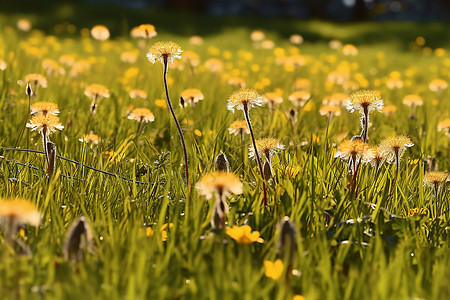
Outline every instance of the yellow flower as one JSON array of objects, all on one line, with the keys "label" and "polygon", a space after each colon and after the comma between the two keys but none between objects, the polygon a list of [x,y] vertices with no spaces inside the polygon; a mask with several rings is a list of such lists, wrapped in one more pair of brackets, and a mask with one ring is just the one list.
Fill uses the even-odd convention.
[{"label": "yellow flower", "polygon": [[131,113],[128,115],[128,119],[146,123],[151,122],[153,122],[155,119],[153,114],[149,109],[145,108],[135,108],[137,109],[133,109]]},{"label": "yellow flower", "polygon": [[305,297],[301,295],[294,295],[293,300],[305,300]]},{"label": "yellow flower", "polygon": [[263,102],[263,98],[256,90],[247,88],[241,88],[233,93],[228,100],[227,109],[234,113],[235,109],[244,111],[244,109],[248,110],[253,107],[261,106]]},{"label": "yellow flower", "polygon": [[31,30],[32,26],[31,22],[27,19],[19,19],[16,25],[18,29],[24,32],[27,32]]},{"label": "yellow flower", "polygon": [[394,160],[398,160],[399,161],[401,156],[406,149],[407,147],[411,147],[415,144],[409,138],[403,135],[398,135],[400,136],[395,136],[389,137],[385,139],[380,142],[380,146],[383,150],[383,152],[385,152],[387,162],[390,163],[394,162]]},{"label": "yellow flower", "polygon": [[187,89],[183,91],[182,92],[180,96],[182,97],[182,98],[193,106],[199,101],[204,99],[204,96],[202,92],[198,89]]},{"label": "yellow flower", "polygon": [[324,105],[326,106],[322,106],[319,110],[320,115],[328,116],[329,115],[339,116],[341,113],[339,106],[329,105]]},{"label": "yellow flower", "polygon": [[442,182],[443,182],[449,178],[449,174],[446,172],[439,171],[435,171],[433,172],[427,172],[424,177],[423,179],[424,183],[432,187],[435,187]]},{"label": "yellow flower", "polygon": [[265,33],[260,30],[254,30],[255,31],[251,32],[251,34],[250,36],[252,41],[257,42],[261,41],[265,39]]},{"label": "yellow flower", "polygon": [[360,112],[363,116],[375,110],[382,111],[384,105],[383,100],[377,91],[371,90],[361,90],[355,92],[351,94],[347,101],[347,105],[346,107],[352,114],[356,110]]},{"label": "yellow flower", "polygon": [[33,74],[29,74],[25,76],[25,82],[28,82],[33,83],[42,87],[45,88],[47,87],[47,80],[43,75],[34,73]]},{"label": "yellow flower", "polygon": [[91,133],[87,134],[84,134],[82,138],[78,140],[81,142],[90,143],[97,145],[98,144],[99,144],[100,139],[99,135]]},{"label": "yellow flower", "polygon": [[84,94],[88,97],[94,99],[99,98],[97,97],[109,98],[110,96],[109,90],[104,86],[100,84],[91,84],[85,88]]},{"label": "yellow flower", "polygon": [[134,99],[137,98],[146,99],[147,97],[147,93],[145,91],[137,89],[132,89],[134,90],[130,90],[129,94],[130,98]]},{"label": "yellow flower", "polygon": [[242,88],[246,86],[245,80],[241,77],[239,77],[235,76],[237,77],[232,77],[228,79],[228,84],[232,85],[233,86],[238,86]]},{"label": "yellow flower", "polygon": [[200,192],[200,194],[206,196],[207,199],[211,199],[213,193],[217,192],[221,196],[227,196],[230,192],[236,194],[242,194],[243,190],[243,185],[240,180],[238,176],[230,172],[214,171],[209,173],[204,176],[197,182],[196,187]]},{"label": "yellow flower", "polygon": [[408,95],[404,96],[403,100],[403,104],[407,105],[411,107],[412,106],[419,106],[423,105],[423,101],[421,97],[417,95],[413,94]]},{"label": "yellow flower", "polygon": [[229,133],[229,134],[233,134],[236,135],[239,133],[244,132],[248,134],[250,134],[250,131],[247,122],[244,120],[238,120],[231,123],[228,129]]},{"label": "yellow flower", "polygon": [[107,27],[103,25],[95,25],[91,30],[91,34],[94,39],[102,41],[109,39],[110,35],[110,33]]},{"label": "yellow flower", "polygon": [[303,78],[297,78],[294,83],[294,89],[299,90],[309,90],[311,86],[311,81],[309,79]]},{"label": "yellow flower", "polygon": [[197,45],[197,46],[202,44],[203,42],[203,38],[200,36],[196,35],[189,37],[189,42],[193,45]]},{"label": "yellow flower", "polygon": [[335,158],[339,157],[344,160],[349,160],[349,165],[350,173],[354,174],[356,172],[357,164],[358,160],[362,159],[364,155],[368,149],[368,145],[360,139],[356,139],[354,140],[347,140],[342,143],[339,146],[335,155],[334,156]]},{"label": "yellow flower", "polygon": [[34,226],[39,226],[41,218],[41,214],[37,210],[34,204],[27,200],[19,198],[10,198],[6,199],[4,198],[0,198],[0,217],[5,218],[9,220],[8,222],[13,222],[16,224],[28,224]]},{"label": "yellow flower", "polygon": [[283,273],[284,269],[284,265],[281,259],[278,259],[274,262],[266,260],[264,261],[265,271],[265,276],[272,279],[276,280],[279,278],[280,278]]},{"label": "yellow flower", "polygon": [[180,55],[183,51],[180,46],[176,43],[171,41],[162,41],[154,44],[149,50],[146,56],[149,61],[154,64],[156,61],[160,61],[163,65],[165,62],[170,63],[177,59],[181,59],[181,55]]},{"label": "yellow flower", "polygon": [[281,93],[273,92],[268,92],[263,95],[263,98],[266,103],[272,103],[273,105],[282,103],[283,101],[283,97],[279,94]]},{"label": "yellow flower", "polygon": [[44,116],[48,114],[55,115],[59,114],[60,110],[59,112],[58,106],[56,103],[48,102],[37,102],[33,104],[32,104],[30,108],[31,110],[31,114],[43,114]]},{"label": "yellow flower", "polygon": [[363,161],[368,162],[370,162],[371,166],[377,168],[377,170],[381,167],[384,162],[386,158],[386,154],[382,147],[376,146],[372,146],[366,151],[365,152],[363,156]]},{"label": "yellow flower", "polygon": [[212,72],[214,73],[222,71],[223,67],[223,61],[217,58],[211,58],[204,62],[206,68]]},{"label": "yellow flower", "polygon": [[35,116],[34,115],[26,125],[26,127],[30,127],[32,131],[36,131],[40,133],[41,134],[45,132],[48,136],[49,135],[57,130],[61,130],[65,127],[60,123],[59,117],[52,115],[46,115],[40,114]]},{"label": "yellow flower", "polygon": [[347,56],[354,56],[358,55],[358,50],[355,45],[349,44],[347,44],[343,46],[342,49],[343,54]]},{"label": "yellow flower", "polygon": [[155,29],[155,26],[150,24],[143,24],[133,28],[130,33],[131,37],[136,38],[140,38],[149,39],[157,35],[157,33]]},{"label": "yellow flower", "polygon": [[155,101],[155,105],[159,107],[160,108],[164,109],[167,108],[166,100],[162,99],[156,99]]},{"label": "yellow flower", "polygon": [[262,243],[265,241],[261,238],[260,237],[260,232],[256,231],[251,232],[252,228],[248,225],[244,225],[242,226],[238,226],[228,227],[226,230],[226,234],[236,241],[239,244],[251,244],[255,242]]},{"label": "yellow flower", "polygon": [[438,131],[443,131],[449,134],[450,134],[450,118],[448,118],[438,123]]},{"label": "yellow flower", "polygon": [[311,96],[311,95],[309,92],[305,91],[301,90],[303,91],[296,91],[289,95],[288,100],[289,100],[297,107],[302,107]]},{"label": "yellow flower", "polygon": [[393,114],[397,111],[397,107],[394,105],[388,105],[384,107],[382,111],[386,116],[389,116]]},{"label": "yellow flower", "polygon": [[[256,140],[256,146],[258,153],[263,153],[265,154],[267,159],[270,160],[271,156],[279,150],[284,150],[285,148],[286,147],[275,138],[263,138],[261,139]],[[249,149],[249,158],[254,158],[255,156],[255,151],[254,147],[250,146]]]},{"label": "yellow flower", "polygon": [[187,61],[192,67],[197,67],[200,63],[200,56],[195,52],[190,50],[186,50],[183,55],[183,60]]},{"label": "yellow flower", "polygon": [[429,84],[429,88],[430,90],[435,92],[439,92],[448,87],[448,83],[444,80],[440,79],[433,79]]}]

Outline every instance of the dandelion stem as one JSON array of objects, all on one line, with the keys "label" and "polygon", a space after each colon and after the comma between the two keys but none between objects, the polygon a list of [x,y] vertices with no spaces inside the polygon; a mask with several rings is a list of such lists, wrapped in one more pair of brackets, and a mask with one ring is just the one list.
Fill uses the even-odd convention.
[{"label": "dandelion stem", "polygon": [[185,164],[186,180],[187,185],[189,185],[189,178],[188,163],[188,159],[185,142],[182,130],[174,112],[171,102],[169,94],[168,86],[167,82],[168,60],[168,59],[167,55],[163,55],[164,59],[163,67],[164,65],[163,77],[165,92],[167,104],[176,125],[180,138],[183,150]]},{"label": "dandelion stem", "polygon": [[256,160],[257,160],[263,182],[264,200],[264,207],[267,206],[267,189],[264,180],[264,174],[263,167],[261,161],[260,156],[257,150],[256,142],[254,136],[253,131],[250,120],[248,110],[247,103],[244,103],[244,110],[243,108],[245,118],[247,122],[250,132],[255,152]]}]

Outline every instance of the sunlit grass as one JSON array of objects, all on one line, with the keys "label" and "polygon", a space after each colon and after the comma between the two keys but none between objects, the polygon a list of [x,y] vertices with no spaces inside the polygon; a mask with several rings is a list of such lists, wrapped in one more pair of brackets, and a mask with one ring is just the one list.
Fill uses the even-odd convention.
[{"label": "sunlit grass", "polygon": [[[293,299],[296,294],[309,299],[445,299],[449,297],[449,182],[441,182],[439,190],[423,184],[426,171],[449,171],[448,138],[437,126],[450,115],[449,90],[431,91],[428,84],[435,79],[450,80],[450,59],[448,47],[440,51],[416,41],[422,25],[398,25],[412,37],[407,41],[357,39],[369,32],[376,34],[397,24],[332,24],[316,21],[306,22],[303,45],[291,45],[285,31],[264,30],[265,37],[276,45],[271,50],[250,39],[251,28],[237,26],[239,20],[229,21],[232,26],[203,36],[203,45],[189,43],[190,34],[178,35],[155,23],[158,35],[149,41],[134,39],[112,27],[113,38],[105,41],[93,40],[88,27],[78,23],[74,33],[68,33],[70,24],[63,25],[61,33],[39,31],[21,32],[16,27],[16,19],[7,17],[0,33],[0,58],[7,66],[0,74],[1,181],[1,196],[30,199],[42,215],[41,226],[20,228],[16,235],[34,254],[30,257],[18,256],[5,240],[4,230],[0,238],[0,294],[7,299],[92,299]],[[401,158],[399,165],[384,163],[377,172],[369,164],[361,163],[354,180],[346,162],[334,155],[343,142],[361,134],[360,117],[347,111],[343,101],[330,104],[339,107],[340,114],[321,114],[322,100],[330,101],[336,93],[349,93],[360,88],[380,91],[385,106],[396,106],[395,113],[373,113],[364,134],[372,147],[391,135],[406,135],[414,144]],[[58,159],[53,175],[47,177],[45,155],[41,153],[12,150],[24,121],[29,120],[26,75],[40,73],[47,78],[47,87],[30,85],[36,95],[30,102],[47,101],[58,104],[63,130],[52,133],[50,138],[57,148],[57,154],[72,161]],[[234,121],[243,119],[242,114],[227,112],[227,99],[241,87],[230,84],[235,77],[243,78],[247,88],[255,88],[260,95],[275,91],[285,99],[270,111],[267,104],[251,110],[251,123],[256,139],[273,138],[286,148],[269,156],[270,176],[265,176],[248,154],[253,142],[247,133],[234,135],[227,130]],[[200,65],[194,66],[182,59],[169,65],[167,81],[174,108],[186,141],[190,179],[186,188],[185,166],[176,128],[166,106],[161,68],[150,65],[145,56],[152,42],[172,40],[199,55]],[[213,174],[215,159],[221,153],[226,153],[230,169],[244,186],[225,198],[218,189],[212,201],[193,188],[197,182]],[[93,244],[79,263],[63,260],[68,227],[83,215],[93,235]],[[280,223],[286,215],[296,231],[297,245],[285,256],[287,246],[280,246]],[[298,78],[310,79],[309,97],[296,106],[288,99]],[[226,229],[221,218],[217,231],[211,228],[215,197],[227,202]],[[26,129],[17,147],[42,151],[42,136]],[[110,93],[95,104],[95,114],[91,113],[93,99],[84,92],[91,84],[102,84]],[[331,49],[327,43],[333,39],[354,44],[358,52],[357,56],[345,56],[340,49]],[[180,105],[180,97],[187,89],[198,89],[205,98],[194,105]],[[404,95],[418,94],[424,101],[411,118],[411,108],[403,103]],[[137,108],[150,110],[154,118],[152,122],[136,122],[132,114]],[[129,92],[138,89],[144,91],[147,97],[133,97]],[[274,19],[275,28],[288,27],[289,23]],[[263,184],[267,186],[267,207],[263,205]],[[391,89],[388,83],[401,81],[401,88]],[[49,21],[30,18],[33,24]],[[295,22],[295,33],[304,33]],[[64,9],[66,16],[72,16],[70,9]]]}]

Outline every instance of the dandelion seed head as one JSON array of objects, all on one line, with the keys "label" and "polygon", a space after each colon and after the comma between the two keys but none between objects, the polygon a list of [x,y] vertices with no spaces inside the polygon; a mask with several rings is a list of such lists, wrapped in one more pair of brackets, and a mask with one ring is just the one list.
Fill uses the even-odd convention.
[{"label": "dandelion seed head", "polygon": [[176,59],[181,59],[181,55],[180,55],[183,51],[180,46],[176,43],[171,41],[162,41],[154,44],[149,50],[146,56],[149,61],[153,64],[157,61],[160,61],[163,65],[165,57],[168,63],[172,63]]},{"label": "dandelion seed head", "polygon": [[59,118],[57,116],[50,114],[45,115],[41,114],[40,114],[33,116],[30,120],[26,125],[27,127],[31,128],[32,131],[36,131],[42,134],[44,130],[49,135],[57,130],[62,130],[64,127],[60,122]]},{"label": "dandelion seed head", "polygon": [[241,88],[233,93],[228,100],[227,109],[234,113],[235,109],[244,111],[245,106],[248,110],[253,107],[261,106],[263,102],[263,98],[255,89],[245,88]]},{"label": "dandelion seed head", "polygon": [[361,90],[355,92],[351,94],[347,101],[347,108],[350,112],[359,111],[363,115],[365,114],[364,110],[366,109],[369,114],[375,110],[381,111],[384,105],[383,100],[378,91],[370,90]]},{"label": "dandelion seed head", "polygon": [[37,102],[33,104],[32,104],[30,108],[31,110],[31,114],[41,114],[45,115],[49,114],[54,115],[58,115],[60,112],[56,103],[48,102]]},{"label": "dandelion seed head", "polygon": [[211,198],[214,193],[218,193],[226,197],[229,193],[238,194],[242,194],[243,190],[243,185],[240,180],[238,176],[230,172],[214,171],[209,173],[204,176],[197,182],[196,187],[199,190],[200,194],[206,196],[207,199],[211,199]]}]

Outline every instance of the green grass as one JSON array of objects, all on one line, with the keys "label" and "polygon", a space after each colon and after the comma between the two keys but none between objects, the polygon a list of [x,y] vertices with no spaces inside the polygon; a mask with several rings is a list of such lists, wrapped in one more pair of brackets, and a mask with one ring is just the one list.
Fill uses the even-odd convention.
[{"label": "green grass", "polygon": [[[196,15],[151,10],[140,12],[91,5],[31,6],[24,12],[10,3],[1,14],[0,56],[9,66],[0,73],[0,130],[2,147],[13,147],[27,112],[26,88],[15,83],[30,73],[46,74],[41,61],[46,58],[57,60],[63,53],[91,61],[91,69],[76,77],[70,77],[70,67],[64,67],[66,73],[47,76],[48,88],[38,88],[35,101],[52,101],[59,105],[64,129],[51,136],[60,155],[118,175],[108,176],[59,159],[57,163],[57,173],[49,180],[42,171],[17,166],[16,161],[45,169],[45,157],[40,154],[5,150],[1,164],[0,196],[29,198],[43,215],[40,227],[25,227],[24,241],[34,253],[32,257],[16,256],[0,235],[0,295],[7,299],[291,299],[295,293],[309,299],[445,299],[450,297],[449,204],[448,182],[442,187],[437,202],[431,189],[423,185],[423,176],[434,158],[440,171],[448,171],[447,136],[437,130],[437,124],[450,115],[449,89],[439,96],[428,90],[428,83],[435,78],[449,80],[450,62],[446,24],[381,23],[335,24],[325,22],[246,18],[218,19]],[[341,132],[349,138],[360,133],[358,115],[341,108],[342,114],[332,119],[326,136],[327,118],[319,114],[322,98],[343,90],[342,86],[326,84],[327,75],[344,62],[351,66],[351,80],[356,81],[363,76],[369,88],[380,90],[386,104],[397,105],[397,111],[392,117],[374,111],[369,132],[371,145],[393,134],[407,134],[415,144],[402,158],[399,179],[394,194],[389,193],[395,174],[394,165],[384,165],[376,183],[371,166],[365,164],[360,171],[358,197],[354,199],[348,188],[346,163],[333,157]],[[274,178],[268,188],[269,206],[262,208],[262,184],[256,162],[248,159],[249,135],[242,146],[238,136],[228,134],[227,128],[232,121],[245,118],[240,110],[233,114],[226,110],[227,99],[236,88],[227,84],[226,76],[238,72],[251,88],[266,77],[271,81],[260,92],[283,88],[285,100],[272,117],[266,106],[249,110],[257,138],[276,137],[287,147],[273,158]],[[169,69],[169,76],[174,83],[169,87],[178,118],[191,120],[182,124],[188,148],[192,191],[184,184],[183,158],[176,130],[167,110],[156,106],[153,100],[164,97],[161,64],[150,65],[137,42],[128,37],[129,28],[147,22],[155,24],[159,35],[151,41],[172,40],[200,55],[202,63],[212,56],[224,59],[224,71],[213,75],[201,64],[193,74],[187,65],[181,70]],[[243,195],[229,197],[230,212],[227,217],[229,226],[248,224],[264,238],[263,244],[240,245],[227,236],[211,234],[210,218],[212,204],[196,191],[195,182],[214,168],[214,159],[221,151],[227,154],[233,171],[244,184]],[[275,260],[279,232],[276,225],[285,215],[295,222],[298,235],[298,247],[293,265],[294,274],[275,280],[264,277],[264,260]],[[83,262],[76,264],[63,261],[62,249],[67,229],[81,214],[86,217],[93,230],[95,254],[87,254]],[[253,29],[263,29],[269,38],[288,53],[298,48],[308,62],[290,73],[275,63],[274,50],[254,49],[248,35]],[[109,88],[112,97],[101,100],[92,124],[94,130],[103,140],[93,148],[78,141],[85,132],[91,101],[84,94],[84,87],[98,82]],[[292,106],[286,98],[292,92],[293,79],[302,77],[310,79],[312,97],[307,110],[302,110],[293,132],[285,115]],[[137,122],[126,118],[129,105],[152,109],[156,121],[146,125],[143,134],[136,138]],[[111,28],[113,39],[102,43],[80,35],[79,29],[105,23]],[[206,98],[194,108],[183,109],[178,105],[180,92],[188,88],[200,88]],[[442,57],[409,48],[409,43],[422,34],[431,48],[444,47],[448,52]],[[359,50],[359,56],[348,57],[326,45],[332,38],[355,44]],[[408,119],[410,109],[401,103],[405,94],[419,94],[425,102],[416,112],[416,119]],[[18,146],[42,151],[41,136],[27,130]],[[392,71],[399,71],[406,86],[398,90],[389,90],[384,83]],[[28,17],[40,31],[25,33],[15,30],[14,25],[19,17]],[[77,25],[78,32],[55,34],[53,26],[66,20]],[[120,53],[135,48],[140,52],[137,63],[120,62]],[[289,46],[288,38],[293,32],[305,36],[305,43],[298,47]],[[135,87],[148,92],[148,99],[130,99],[127,92]],[[188,39],[193,33],[204,36],[203,46],[190,46]],[[298,176],[288,177],[281,170],[287,166],[298,166]],[[175,224],[167,232],[167,241],[162,241],[159,229],[165,223]],[[429,214],[411,216],[410,208],[428,208]],[[351,224],[345,221],[371,215],[371,219]],[[123,75],[131,68],[137,68],[138,75],[127,78]],[[118,176],[149,183],[144,185],[124,180]],[[156,231],[152,237],[145,235],[149,225]],[[147,169],[146,174],[136,178],[136,170]],[[230,60],[222,58],[224,51],[232,52]],[[245,52],[252,52],[252,60],[244,60]],[[211,46],[219,50],[218,56],[211,54]],[[114,151],[116,156],[105,155],[104,151]],[[333,212],[329,220],[324,210]],[[377,204],[374,211],[368,203]]]}]

